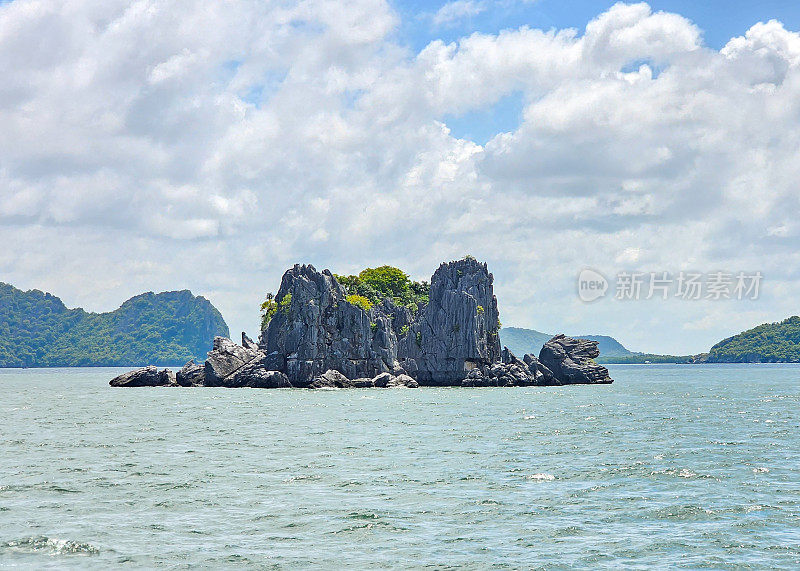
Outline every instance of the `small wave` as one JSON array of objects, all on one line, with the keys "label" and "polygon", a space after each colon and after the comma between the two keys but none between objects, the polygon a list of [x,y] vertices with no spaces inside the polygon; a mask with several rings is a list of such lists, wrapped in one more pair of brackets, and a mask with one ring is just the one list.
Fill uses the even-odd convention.
[{"label": "small wave", "polygon": [[22,553],[47,553],[51,555],[94,555],[99,554],[99,549],[87,543],[82,543],[64,539],[52,538],[44,536],[38,536],[19,539],[10,541],[0,544],[0,551],[10,551]]},{"label": "small wave", "polygon": [[767,473],[770,471],[769,468],[765,467],[757,467],[752,469],[753,473]]},{"label": "small wave", "polygon": [[319,480],[322,478],[316,475],[310,474],[305,475],[301,475],[293,476],[283,480],[284,483],[298,482],[309,481],[314,481]]},{"label": "small wave", "polygon": [[555,480],[555,476],[553,474],[545,473],[538,473],[527,477],[531,480],[540,481],[551,481]]},{"label": "small wave", "polygon": [[479,505],[493,506],[496,505],[502,505],[502,502],[501,502],[497,500],[489,499],[486,499],[482,500],[476,501],[476,504]]},{"label": "small wave", "polygon": [[689,469],[685,468],[678,470],[670,468],[672,469],[668,469],[651,472],[651,475],[664,475],[675,476],[683,478],[693,478],[698,476],[697,473]]},{"label": "small wave", "polygon": [[583,531],[580,527],[576,526],[568,526],[563,528],[558,529],[553,533],[554,537],[568,537],[582,535]]},{"label": "small wave", "polygon": [[372,512],[351,512],[347,517],[348,519],[367,520],[375,520],[380,519],[378,515]]},{"label": "small wave", "polygon": [[371,531],[374,529],[384,529],[392,531],[399,530],[403,528],[398,528],[386,522],[381,521],[371,522],[348,526],[338,530],[329,532],[334,535],[345,533],[349,533]]},{"label": "small wave", "polygon": [[695,505],[680,505],[676,506],[672,506],[659,509],[654,512],[655,516],[660,519],[681,520],[688,520],[701,519],[714,514],[714,511]]}]

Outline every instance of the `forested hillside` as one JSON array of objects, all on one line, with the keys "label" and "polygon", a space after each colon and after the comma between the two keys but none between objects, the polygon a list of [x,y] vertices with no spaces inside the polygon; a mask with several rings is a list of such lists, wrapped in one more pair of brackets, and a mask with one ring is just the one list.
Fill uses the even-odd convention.
[{"label": "forested hillside", "polygon": [[58,297],[37,290],[23,291],[0,281],[0,367],[102,366],[175,365],[193,358],[204,360],[215,335],[229,336],[228,328],[221,314],[209,301],[186,290],[155,294],[151,292],[130,298],[117,310],[106,313],[89,313],[81,309],[68,309]]},{"label": "forested hillside", "polygon": [[713,346],[709,352],[708,362],[800,362],[800,317],[793,316],[780,322],[763,324],[724,340]]}]

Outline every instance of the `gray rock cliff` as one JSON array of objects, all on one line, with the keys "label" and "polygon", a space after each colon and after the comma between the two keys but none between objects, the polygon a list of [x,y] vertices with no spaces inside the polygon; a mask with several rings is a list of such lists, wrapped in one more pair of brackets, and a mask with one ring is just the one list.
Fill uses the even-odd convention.
[{"label": "gray rock cliff", "polygon": [[394,370],[397,365],[397,339],[392,327],[390,318],[374,307],[367,311],[346,301],[346,293],[327,269],[320,273],[312,265],[296,265],[284,274],[276,299],[279,309],[272,318],[261,340],[261,347],[286,374],[293,386],[306,387],[328,370],[338,371],[349,379],[374,376],[380,373]]},{"label": "gray rock cliff", "polygon": [[492,364],[500,360],[499,327],[497,300],[493,293],[493,275],[488,272],[486,264],[469,257],[462,260],[441,264],[432,277],[428,304],[421,311],[418,320],[410,326],[408,334],[401,340],[398,355],[400,365],[422,385],[459,385],[472,369]]}]

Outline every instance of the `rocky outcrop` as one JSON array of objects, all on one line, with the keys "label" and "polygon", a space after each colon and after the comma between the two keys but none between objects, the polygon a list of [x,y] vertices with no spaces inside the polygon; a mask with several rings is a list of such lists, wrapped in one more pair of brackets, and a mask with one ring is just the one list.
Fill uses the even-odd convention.
[{"label": "rocky outcrop", "polygon": [[605,384],[613,382],[609,375],[608,369],[594,362],[593,359],[599,356],[598,342],[581,339],[573,339],[562,334],[556,336],[545,344],[540,352],[539,361],[552,372],[556,379],[562,384]]},{"label": "rocky outcrop", "polygon": [[530,354],[526,354],[523,358],[524,363],[527,365],[528,369],[534,377],[534,385],[541,386],[549,386],[562,384],[555,376],[553,372],[536,357]]},{"label": "rocky outcrop", "polygon": [[157,386],[177,386],[174,373],[168,369],[160,371],[153,365],[143,368],[125,373],[116,377],[110,381],[110,385],[116,387],[134,387]]},{"label": "rocky outcrop", "polygon": [[592,361],[599,353],[597,349],[597,342],[570,338],[560,334],[546,344],[538,358],[527,353],[521,361],[505,347],[501,354],[501,361],[490,366],[479,366],[470,371],[462,382],[462,386],[556,386],[568,384],[588,384],[613,382],[608,375],[608,370]]},{"label": "rocky outcrop", "polygon": [[490,386],[527,386],[545,384],[541,378],[536,376],[536,368],[531,369],[527,363],[517,358],[505,347],[501,354],[501,360],[491,365],[484,365],[471,369],[460,385],[469,387]]},{"label": "rocky outcrop", "polygon": [[499,327],[497,300],[493,293],[493,276],[488,271],[486,264],[469,257],[462,260],[441,264],[432,277],[428,304],[421,311],[418,321],[412,324],[399,344],[398,359],[402,367],[422,385],[459,385],[468,375],[471,370],[492,365],[500,360]]},{"label": "rocky outcrop", "polygon": [[285,374],[279,371],[273,371],[265,369],[259,362],[246,366],[224,381],[224,386],[231,388],[239,388],[243,387],[258,388],[293,388]]},{"label": "rocky outcrop", "polygon": [[389,317],[374,307],[367,311],[346,301],[346,293],[327,269],[320,273],[311,265],[296,265],[284,274],[276,299],[278,308],[261,339],[261,347],[288,377],[293,386],[306,387],[329,370],[336,370],[349,379],[374,376],[382,372],[390,372],[397,367],[397,339]]},{"label": "rocky outcrop", "polygon": [[435,385],[459,385],[471,369],[493,364],[500,359],[497,301],[493,293],[493,279],[485,264],[468,258],[440,265],[432,279],[428,303],[414,316],[410,309],[398,306],[388,298],[368,310],[348,303],[343,289],[328,270],[319,272],[311,265],[296,265],[285,273],[275,299],[279,307],[261,338],[260,348],[269,356],[268,368],[285,372],[293,386],[328,385],[320,378],[329,370],[337,371],[349,379],[369,379],[386,372],[396,376],[406,374],[420,384]]},{"label": "rocky outcrop", "polygon": [[204,368],[204,385],[209,386],[226,386],[227,379],[231,378],[242,368],[256,360],[264,357],[263,353],[256,348],[249,348],[238,345],[229,339],[222,337],[215,337],[213,344],[213,349],[208,353]]},{"label": "rocky outcrop", "polygon": [[329,370],[312,381],[310,388],[318,389],[325,388],[418,388],[419,384],[411,377],[405,374],[393,375],[387,372],[382,373],[372,378],[359,378],[351,380],[346,377],[339,372],[334,370]]},{"label": "rocky outcrop", "polygon": [[192,359],[183,366],[176,374],[176,381],[179,386],[187,387],[202,386],[204,385],[205,372],[204,366],[197,363]]}]

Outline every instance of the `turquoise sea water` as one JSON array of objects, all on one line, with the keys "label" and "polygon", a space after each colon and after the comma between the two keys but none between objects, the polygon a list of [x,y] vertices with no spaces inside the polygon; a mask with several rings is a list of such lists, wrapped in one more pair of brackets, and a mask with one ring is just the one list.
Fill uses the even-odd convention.
[{"label": "turquoise sea water", "polygon": [[788,365],[714,366],[611,366],[614,385],[555,388],[371,389],[328,391],[236,389],[114,389],[106,385],[117,369],[0,370],[0,567],[39,568],[343,568],[454,568],[477,569],[648,568],[800,568],[800,367]]}]

